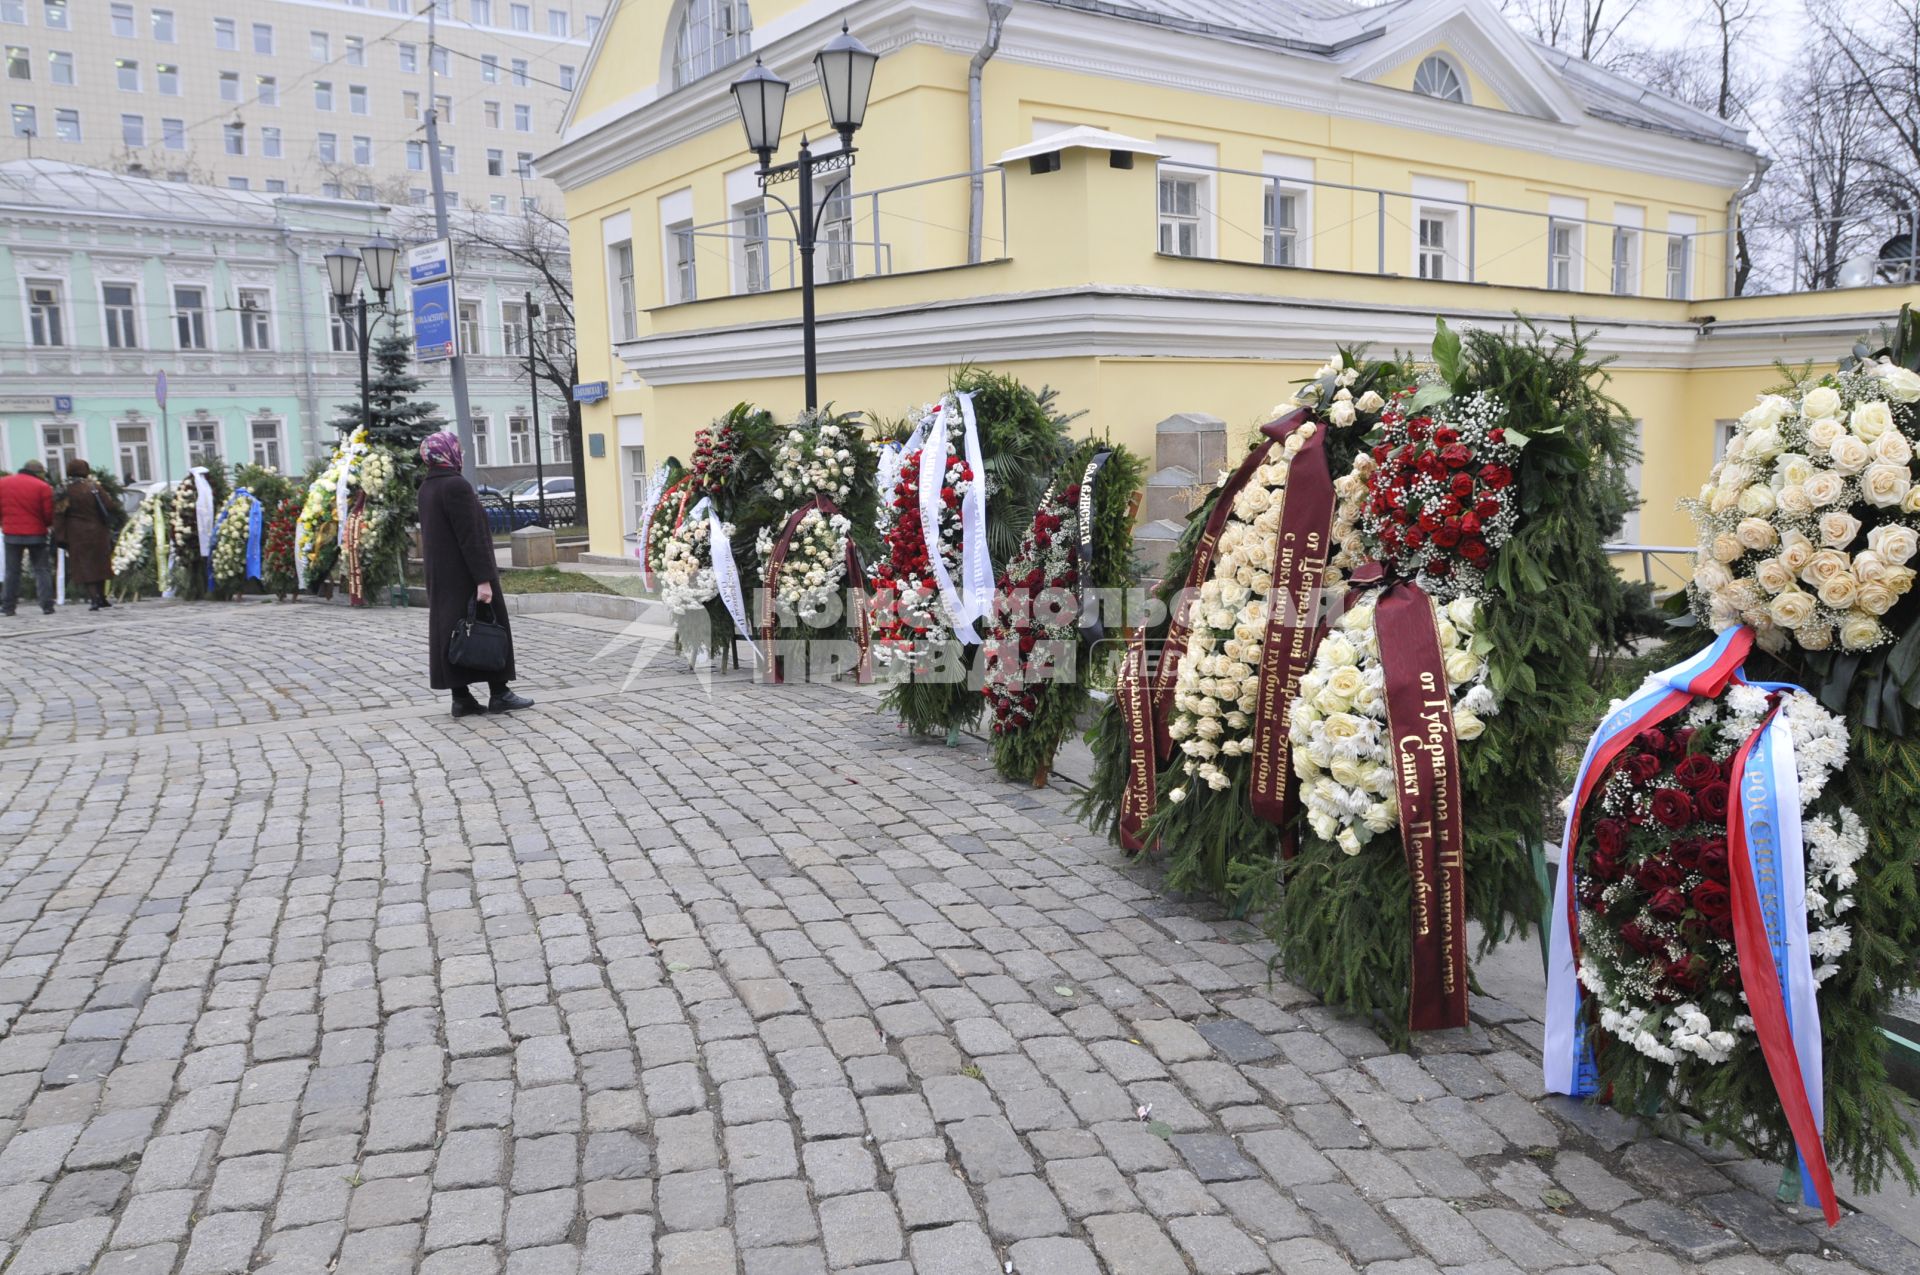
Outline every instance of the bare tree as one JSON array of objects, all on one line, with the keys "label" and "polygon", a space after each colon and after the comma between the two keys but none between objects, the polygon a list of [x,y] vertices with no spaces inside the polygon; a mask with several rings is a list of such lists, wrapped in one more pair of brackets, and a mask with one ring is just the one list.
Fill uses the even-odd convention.
[{"label": "bare tree", "polygon": [[1624,41],[1615,43],[1622,29],[1641,8],[1644,0],[1501,0],[1500,11],[1520,25],[1521,29],[1542,43],[1574,54],[1586,61],[1611,68],[1617,58],[1629,52]]}]

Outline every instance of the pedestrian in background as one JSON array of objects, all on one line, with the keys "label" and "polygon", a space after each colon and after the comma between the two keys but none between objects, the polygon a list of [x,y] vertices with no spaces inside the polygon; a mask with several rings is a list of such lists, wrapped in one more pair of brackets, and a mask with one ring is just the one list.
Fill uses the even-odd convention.
[{"label": "pedestrian in background", "polygon": [[35,577],[36,595],[44,614],[54,613],[54,578],[51,536],[54,514],[54,493],[41,460],[28,459],[18,472],[0,479],[0,537],[4,543],[5,588],[0,589],[0,615],[11,617],[16,614],[23,554],[27,558]]},{"label": "pedestrian in background", "polygon": [[452,632],[474,603],[487,605],[494,622],[505,628],[507,619],[489,523],[476,491],[461,473],[461,449],[457,433],[443,430],[424,439],[420,453],[429,468],[420,488],[418,503],[426,590],[429,599],[430,687],[452,691],[452,716],[459,717],[484,711],[469,688],[470,683],[488,682],[491,697],[484,710],[499,713],[530,706],[534,701],[511,691],[507,684],[517,676],[510,657],[505,670],[489,673],[464,669],[449,663],[447,648]]},{"label": "pedestrian in background", "polygon": [[104,587],[110,575],[115,523],[105,492],[92,477],[88,462],[75,458],[66,465],[67,481],[58,504],[54,527],[55,542],[66,549],[68,575],[86,589],[90,612],[109,607]]}]

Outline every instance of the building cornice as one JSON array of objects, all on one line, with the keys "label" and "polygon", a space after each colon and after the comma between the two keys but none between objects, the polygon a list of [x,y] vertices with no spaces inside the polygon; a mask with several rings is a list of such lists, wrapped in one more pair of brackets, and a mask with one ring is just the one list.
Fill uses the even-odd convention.
[{"label": "building cornice", "polygon": [[[829,374],[913,367],[1073,358],[1235,360],[1266,362],[1322,361],[1337,344],[1365,344],[1420,353],[1429,349],[1436,312],[1456,326],[1503,327],[1515,322],[1511,310],[1411,304],[1396,307],[1269,296],[1098,286],[957,300],[824,316],[817,327],[820,369]],[[1622,368],[1683,370],[1704,367],[1768,366],[1777,361],[1826,360],[1886,315],[1885,289],[1863,289],[1861,312],[1806,319],[1756,319],[1722,324],[1689,320],[1577,320],[1595,355],[1614,357]],[[646,336],[614,347],[623,365],[653,385],[664,386],[799,376],[798,322],[748,324]],[[1543,316],[1535,320],[1547,332],[1569,333],[1574,322]]]}]

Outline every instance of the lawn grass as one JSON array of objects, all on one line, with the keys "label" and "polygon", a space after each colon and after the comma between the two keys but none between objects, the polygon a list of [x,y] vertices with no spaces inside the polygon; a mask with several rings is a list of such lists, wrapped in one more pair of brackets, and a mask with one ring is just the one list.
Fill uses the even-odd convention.
[{"label": "lawn grass", "polygon": [[617,591],[593,576],[577,572],[567,572],[551,566],[537,569],[503,569],[500,574],[502,587],[507,595],[541,593],[581,593],[616,594]]}]

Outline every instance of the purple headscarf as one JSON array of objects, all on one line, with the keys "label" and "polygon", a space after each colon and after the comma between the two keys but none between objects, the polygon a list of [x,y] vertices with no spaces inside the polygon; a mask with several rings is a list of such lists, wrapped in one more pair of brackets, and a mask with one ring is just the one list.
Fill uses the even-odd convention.
[{"label": "purple headscarf", "polygon": [[462,451],[458,434],[453,431],[440,431],[429,436],[422,442],[420,452],[423,460],[430,466],[448,467],[457,470],[462,467]]}]

